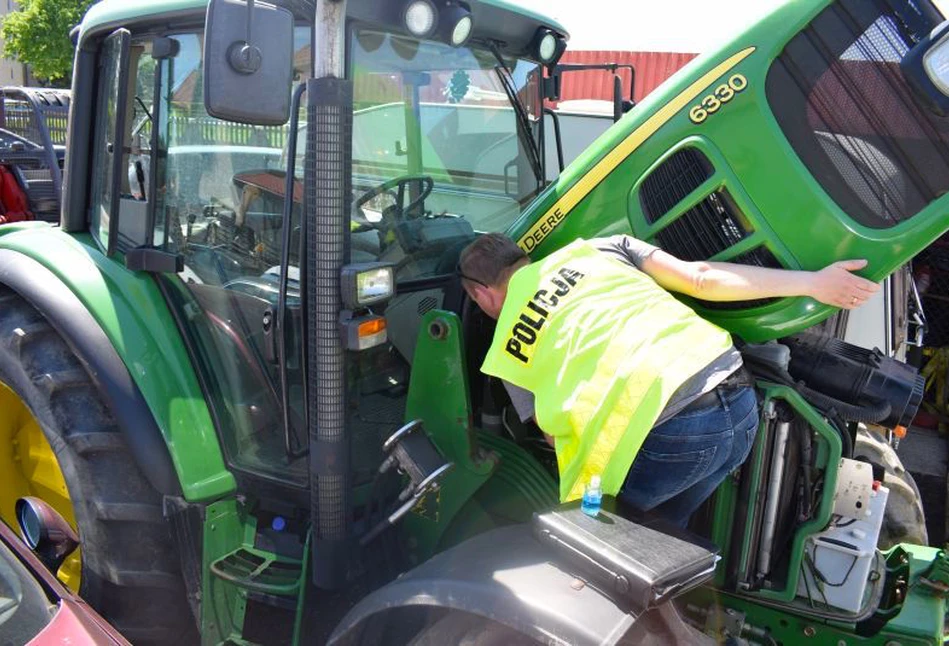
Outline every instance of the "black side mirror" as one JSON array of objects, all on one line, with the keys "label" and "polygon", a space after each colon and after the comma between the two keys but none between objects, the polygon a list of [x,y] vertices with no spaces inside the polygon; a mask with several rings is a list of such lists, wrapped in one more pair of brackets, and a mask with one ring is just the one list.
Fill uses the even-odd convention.
[{"label": "black side mirror", "polygon": [[294,22],[292,13],[284,9],[250,0],[211,0],[208,6],[204,45],[204,101],[207,112],[216,118],[257,125],[282,125],[289,119],[293,65]]}]

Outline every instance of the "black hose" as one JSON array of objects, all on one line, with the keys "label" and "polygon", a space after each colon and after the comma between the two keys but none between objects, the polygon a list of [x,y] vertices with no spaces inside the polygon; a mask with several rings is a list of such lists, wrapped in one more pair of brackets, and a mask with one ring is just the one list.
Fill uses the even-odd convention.
[{"label": "black hose", "polygon": [[842,457],[849,458],[853,458],[853,440],[844,422],[834,409],[829,410],[831,411],[826,411],[829,420],[831,424],[837,431],[841,438],[842,446]]},{"label": "black hose", "polygon": [[821,393],[800,383],[798,387],[800,393],[821,408],[825,410],[835,409],[844,420],[874,424],[885,420],[890,414],[892,405],[887,401],[876,402],[865,405],[856,405],[850,404]]},{"label": "black hose", "polygon": [[756,374],[796,389],[819,408],[826,411],[834,408],[844,420],[868,423],[877,423],[887,418],[891,411],[891,405],[888,401],[872,402],[866,405],[854,405],[835,398],[815,390],[800,382],[796,382],[791,374],[769,362],[750,355],[742,357],[747,363],[756,364],[749,368]]}]

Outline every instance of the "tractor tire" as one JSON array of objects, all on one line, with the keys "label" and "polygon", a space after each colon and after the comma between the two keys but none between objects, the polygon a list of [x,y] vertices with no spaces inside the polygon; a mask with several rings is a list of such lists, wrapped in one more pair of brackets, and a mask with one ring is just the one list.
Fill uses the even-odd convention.
[{"label": "tractor tire", "polygon": [[858,428],[854,450],[854,459],[863,459],[883,467],[885,471],[884,484],[890,491],[885,510],[883,523],[878,541],[878,547],[885,550],[900,543],[910,543],[920,545],[928,545],[928,535],[920,493],[913,477],[904,467],[896,452],[883,437],[884,429],[876,432],[861,424]]},{"label": "tractor tire", "polygon": [[81,581],[79,594],[134,644],[189,644],[198,642],[196,626],[188,603],[178,555],[169,523],[163,517],[161,495],[151,486],[138,467],[115,420],[85,368],[64,339],[34,308],[12,291],[0,285],[0,381],[20,400],[42,430],[66,483],[81,542]]}]

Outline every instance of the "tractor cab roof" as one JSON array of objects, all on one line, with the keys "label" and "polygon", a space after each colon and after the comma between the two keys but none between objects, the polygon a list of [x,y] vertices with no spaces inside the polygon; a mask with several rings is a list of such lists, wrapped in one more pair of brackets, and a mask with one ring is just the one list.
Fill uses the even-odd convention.
[{"label": "tractor cab roof", "polygon": [[[554,19],[504,0],[471,0],[469,4],[474,24],[472,40],[495,41],[506,55],[531,57],[530,46],[538,30],[543,27],[568,37],[566,29]],[[138,23],[147,24],[160,17],[162,22],[167,22],[169,14],[179,14],[183,17],[201,15],[207,7],[207,0],[104,0],[90,7],[80,26],[79,43],[90,34]],[[401,31],[400,12],[391,8],[399,4],[391,0],[348,0],[347,17],[352,20],[389,31]],[[292,10],[301,19],[308,20],[314,13],[314,3],[309,0],[277,0],[277,4]]]}]

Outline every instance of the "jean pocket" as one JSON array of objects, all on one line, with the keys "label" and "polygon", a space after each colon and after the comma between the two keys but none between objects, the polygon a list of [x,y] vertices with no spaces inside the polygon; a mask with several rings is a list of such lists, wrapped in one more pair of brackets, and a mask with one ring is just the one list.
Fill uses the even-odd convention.
[{"label": "jean pocket", "polygon": [[745,437],[745,446],[743,452],[746,458],[751,450],[751,445],[755,443],[755,438],[758,434],[759,419],[758,416],[758,406],[754,405],[735,425],[735,438]]},{"label": "jean pocket", "polygon": [[642,510],[648,510],[680,493],[705,477],[717,454],[718,446],[709,446],[699,450],[672,452],[662,452],[640,449],[623,486],[623,498]]}]

